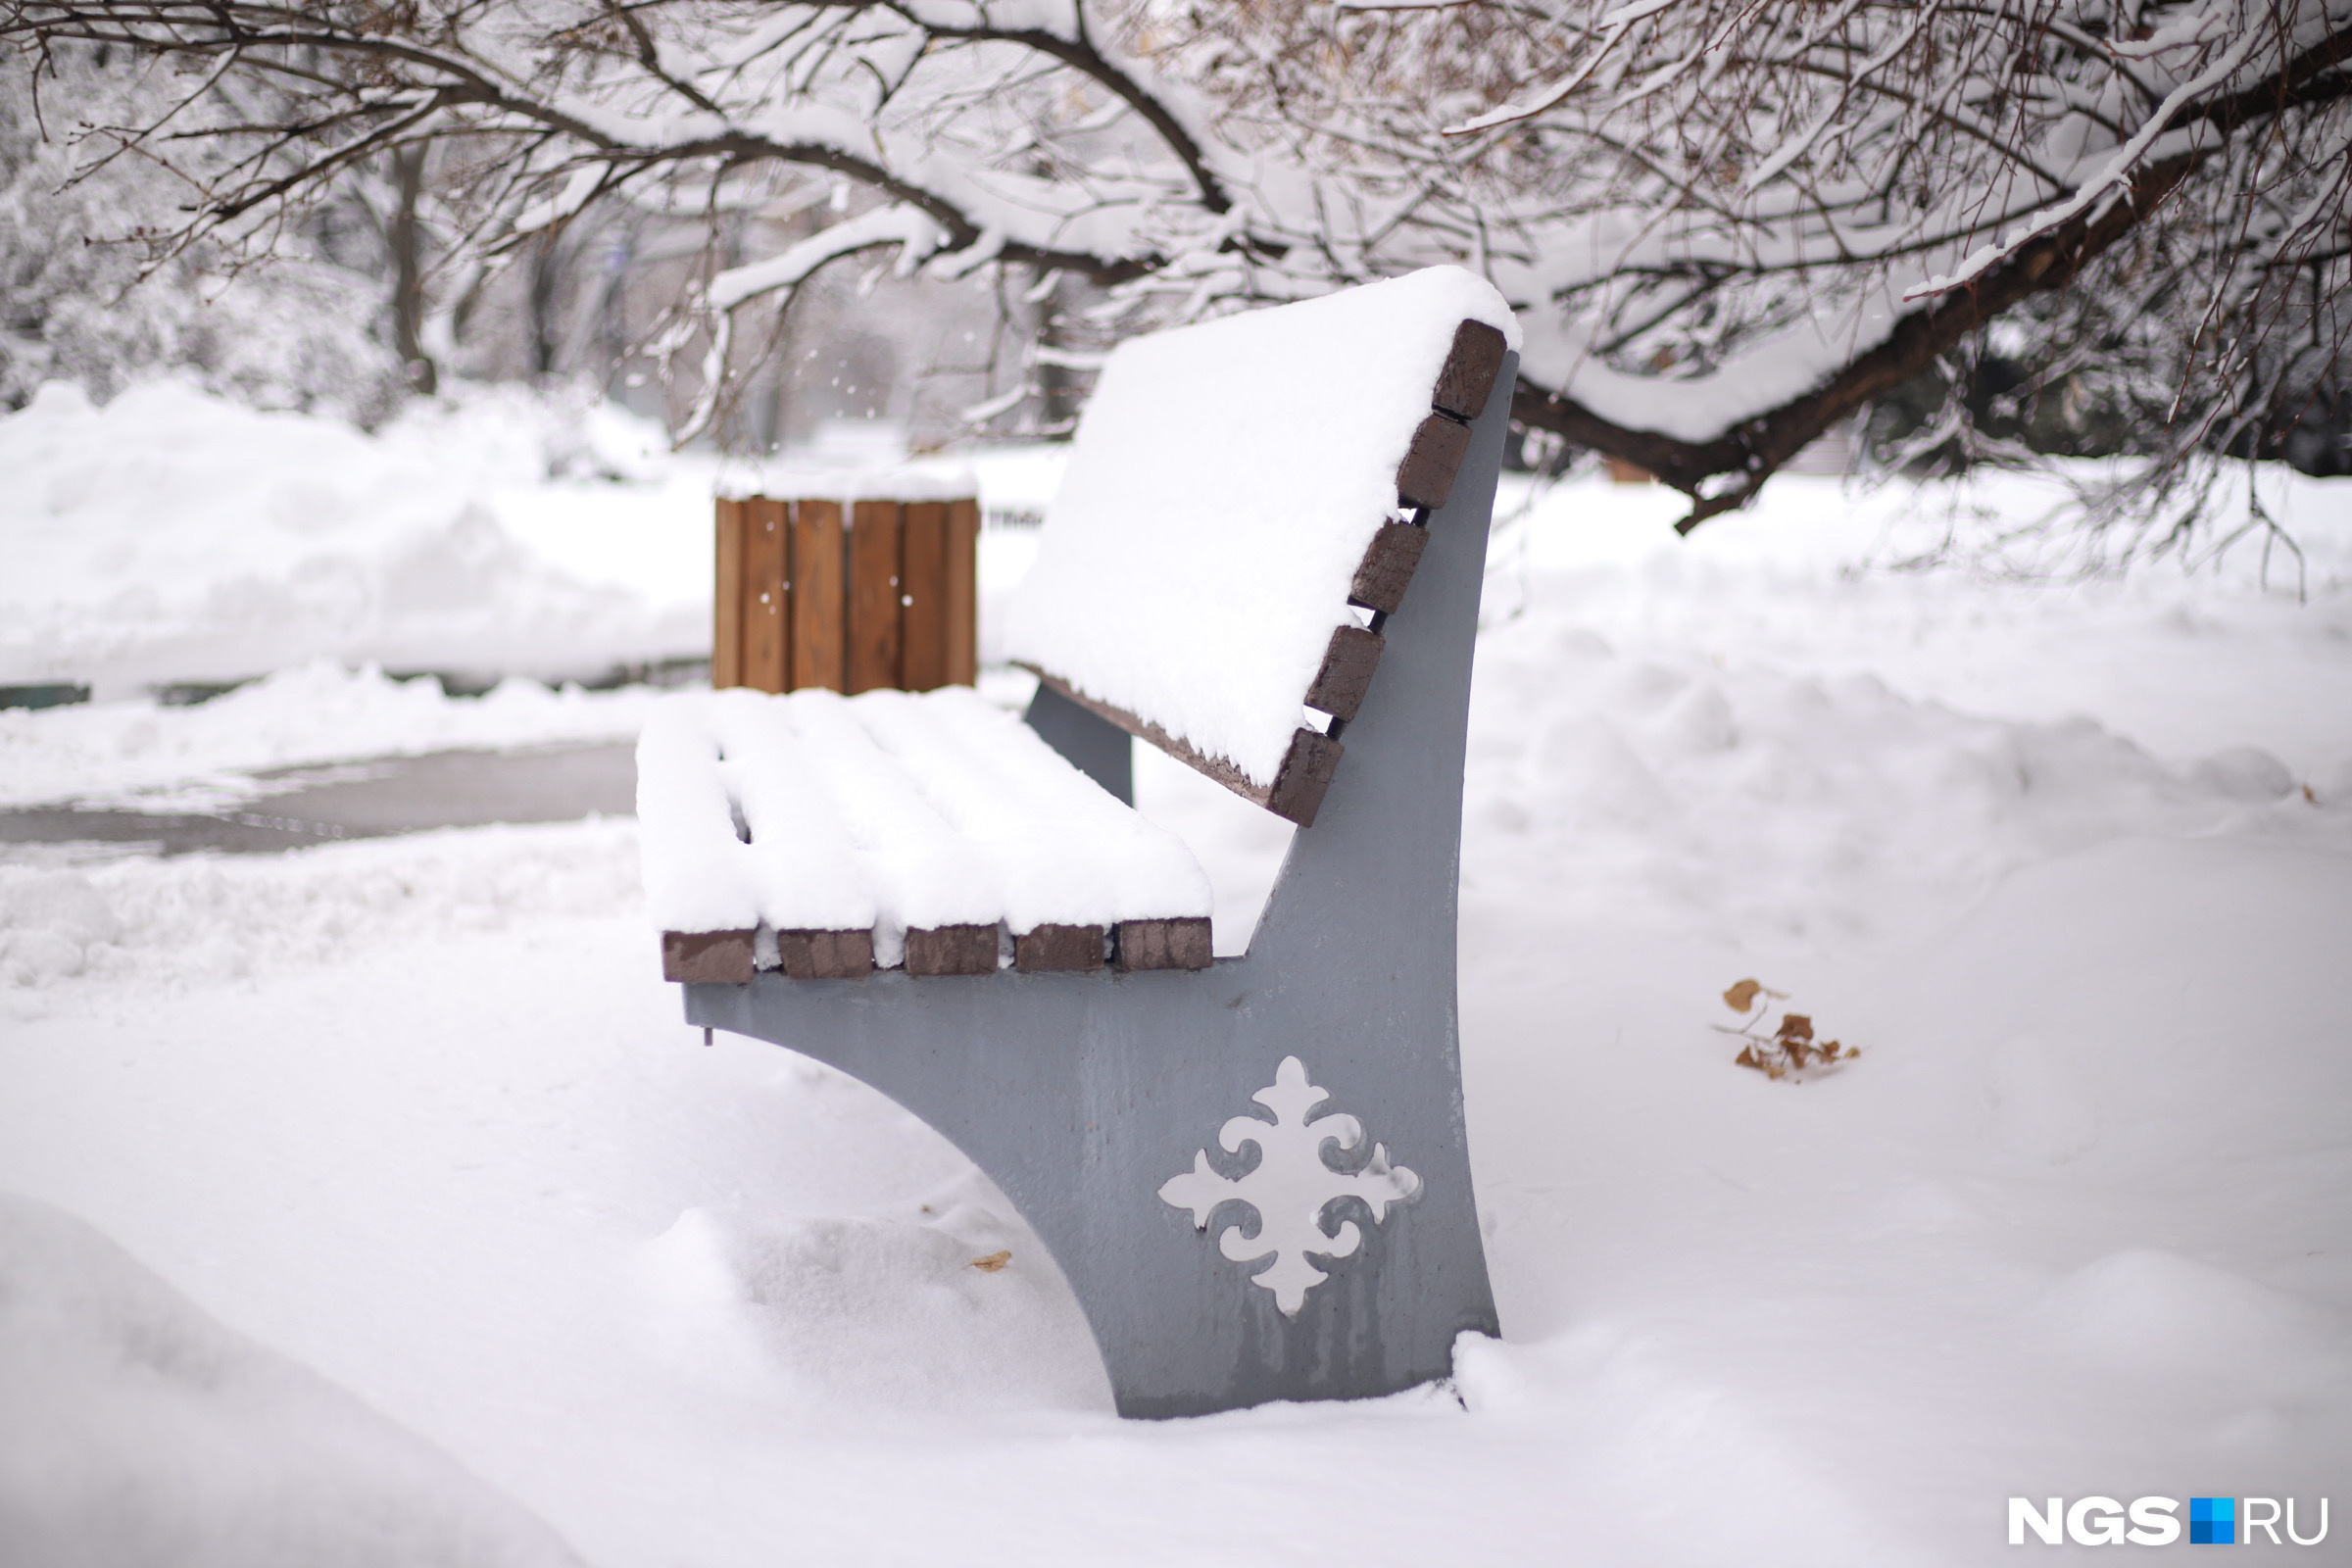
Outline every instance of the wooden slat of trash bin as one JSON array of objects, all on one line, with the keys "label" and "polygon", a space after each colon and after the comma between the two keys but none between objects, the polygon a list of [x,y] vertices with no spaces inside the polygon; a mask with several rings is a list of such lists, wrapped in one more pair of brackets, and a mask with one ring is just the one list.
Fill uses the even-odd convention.
[{"label": "wooden slat of trash bin", "polygon": [[859,501],[854,504],[850,534],[847,631],[847,693],[900,687],[902,680],[901,506],[894,501]]},{"label": "wooden slat of trash bin", "polygon": [[762,497],[745,501],[744,561],[740,684],[761,691],[777,694],[788,689],[787,543],[788,513],[785,504]]},{"label": "wooden slat of trash bin", "polygon": [[798,614],[794,615],[791,668],[794,689],[816,687],[844,690],[846,675],[844,526],[840,502],[803,499],[793,507],[792,541]]},{"label": "wooden slat of trash bin", "polygon": [[947,578],[945,608],[946,684],[974,685],[977,681],[977,612],[976,564],[980,517],[978,500],[967,498],[948,503]]},{"label": "wooden slat of trash bin", "polygon": [[744,552],[747,504],[739,499],[719,498],[715,510],[713,631],[710,679],[714,690],[742,685],[742,597],[744,577]]},{"label": "wooden slat of trash bin", "polygon": [[927,691],[951,683],[947,672],[949,636],[947,609],[950,543],[947,504],[936,501],[906,504],[902,515],[901,606],[903,611],[902,684],[908,691]]}]

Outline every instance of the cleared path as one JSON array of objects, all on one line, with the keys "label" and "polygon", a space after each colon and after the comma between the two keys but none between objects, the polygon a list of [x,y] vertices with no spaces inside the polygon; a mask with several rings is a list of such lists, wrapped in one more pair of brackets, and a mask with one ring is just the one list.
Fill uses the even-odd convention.
[{"label": "cleared path", "polygon": [[258,775],[267,791],[256,798],[214,813],[162,813],[58,805],[0,810],[0,845],[109,846],[121,851],[176,855],[195,852],[270,853],[343,839],[388,836],[441,827],[573,820],[593,815],[633,815],[635,772],[632,744],[603,743],[502,752],[457,751],[279,770]]}]

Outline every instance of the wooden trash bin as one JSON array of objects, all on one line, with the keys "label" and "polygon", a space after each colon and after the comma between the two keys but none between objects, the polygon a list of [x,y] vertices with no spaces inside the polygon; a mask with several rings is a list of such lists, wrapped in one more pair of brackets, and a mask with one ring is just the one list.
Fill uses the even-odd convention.
[{"label": "wooden trash bin", "polygon": [[713,688],[742,686],[773,694],[816,686],[852,694],[885,687],[918,691],[976,681],[976,545],[980,514],[976,498],[912,500],[813,498],[785,500],[759,495],[716,500],[716,561],[711,679]]}]

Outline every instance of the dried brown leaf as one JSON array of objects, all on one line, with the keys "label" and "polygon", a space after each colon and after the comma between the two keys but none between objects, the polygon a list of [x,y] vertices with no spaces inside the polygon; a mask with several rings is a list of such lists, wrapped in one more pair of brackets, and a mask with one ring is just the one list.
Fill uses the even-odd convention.
[{"label": "dried brown leaf", "polygon": [[1722,993],[1722,999],[1729,1008],[1737,1012],[1745,1012],[1753,1005],[1756,996],[1764,989],[1759,981],[1751,978],[1741,980]]},{"label": "dried brown leaf", "polygon": [[1783,1042],[1801,1041],[1811,1041],[1815,1035],[1809,1015],[1788,1013],[1784,1015],[1777,1033],[1777,1038]]},{"label": "dried brown leaf", "polygon": [[969,1266],[985,1272],[995,1273],[1008,1266],[1011,1254],[1007,1249],[971,1260]]}]

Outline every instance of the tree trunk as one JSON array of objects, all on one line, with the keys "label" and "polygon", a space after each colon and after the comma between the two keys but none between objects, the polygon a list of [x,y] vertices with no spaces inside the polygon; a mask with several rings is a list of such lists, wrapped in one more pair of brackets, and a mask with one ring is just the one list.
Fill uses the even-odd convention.
[{"label": "tree trunk", "polygon": [[418,214],[428,143],[420,141],[396,146],[391,155],[397,201],[387,238],[394,270],[393,319],[396,352],[400,355],[409,387],[417,394],[432,395],[437,389],[437,369],[423,346],[423,232]]},{"label": "tree trunk", "polygon": [[1036,383],[1041,403],[1040,429],[1045,434],[1066,434],[1075,424],[1080,403],[1074,378],[1067,365],[1058,357],[1069,345],[1059,297],[1060,287],[1058,279],[1037,299],[1036,343],[1044,352],[1036,365]]},{"label": "tree trunk", "polygon": [[541,236],[532,254],[529,283],[529,319],[533,373],[543,377],[556,371],[559,356],[557,313],[558,292],[562,279],[562,262],[558,250],[560,239],[558,232],[551,231]]}]

